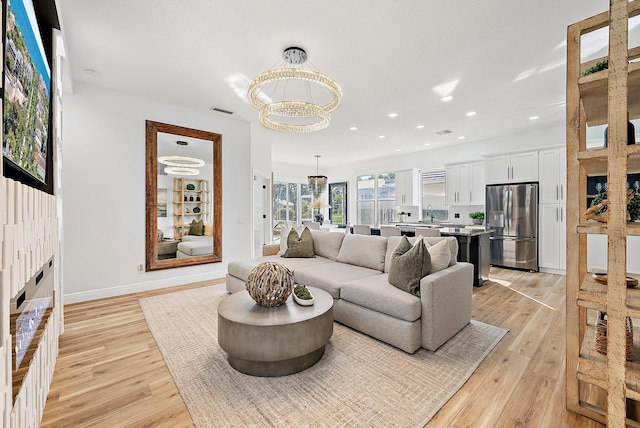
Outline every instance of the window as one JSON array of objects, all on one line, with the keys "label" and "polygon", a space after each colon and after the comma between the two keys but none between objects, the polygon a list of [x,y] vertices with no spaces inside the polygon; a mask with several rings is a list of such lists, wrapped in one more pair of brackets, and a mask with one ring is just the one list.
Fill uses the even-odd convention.
[{"label": "window", "polygon": [[274,182],[273,189],[273,217],[274,225],[277,225],[278,223],[287,221],[291,223],[297,222],[297,183]]},{"label": "window", "polygon": [[329,195],[330,217],[331,223],[335,225],[343,225],[347,223],[348,216],[347,215],[347,182],[342,182],[338,183],[329,183]]},{"label": "window", "polygon": [[357,224],[366,224],[374,227],[392,221],[395,208],[395,173],[381,173],[376,175],[362,175],[357,178]]},{"label": "window", "polygon": [[438,171],[423,172],[422,177],[422,219],[428,222],[433,214],[433,221],[444,221],[448,220],[448,209],[445,200],[445,170]]},{"label": "window", "polygon": [[300,215],[301,221],[311,221],[313,218],[313,210],[311,205],[313,198],[312,191],[311,187],[307,184],[300,184],[300,204],[301,202],[300,211]]},{"label": "window", "polygon": [[312,220],[313,212],[311,205],[312,199],[312,194],[311,189],[308,184],[280,182],[274,182],[273,189],[273,227],[274,239],[277,240],[280,234],[281,229],[286,225],[290,225]]},{"label": "window", "polygon": [[383,224],[387,224],[394,220],[395,206],[395,173],[382,173],[378,175],[377,183],[378,187],[378,210],[377,225]]}]

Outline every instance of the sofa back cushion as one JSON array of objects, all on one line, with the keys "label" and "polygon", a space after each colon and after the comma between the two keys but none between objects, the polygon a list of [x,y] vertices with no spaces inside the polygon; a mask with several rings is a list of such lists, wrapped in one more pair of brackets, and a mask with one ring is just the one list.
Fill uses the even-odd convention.
[{"label": "sofa back cushion", "polygon": [[[449,266],[456,264],[458,249],[458,240],[454,237],[423,237],[423,241],[431,247],[441,241],[446,241],[449,247],[450,253]],[[388,238],[387,251],[386,251],[384,272],[388,273],[392,254],[401,241],[402,237],[398,236],[393,236]],[[416,239],[417,238],[413,237],[408,239],[412,246]]]},{"label": "sofa back cushion", "polygon": [[336,260],[341,263],[345,263],[377,270],[383,272],[385,267],[385,257],[387,250],[387,238],[379,236],[349,234],[344,236],[343,242]]},{"label": "sofa back cushion", "polygon": [[315,254],[319,256],[327,258],[333,261],[337,259],[345,234],[340,232],[329,232],[314,230],[310,230],[313,237]]}]

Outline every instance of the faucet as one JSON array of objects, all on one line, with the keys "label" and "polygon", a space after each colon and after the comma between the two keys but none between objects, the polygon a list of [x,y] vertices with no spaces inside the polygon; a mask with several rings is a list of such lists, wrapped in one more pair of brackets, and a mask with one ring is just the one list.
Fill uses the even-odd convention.
[{"label": "faucet", "polygon": [[432,206],[430,203],[427,207],[427,212],[430,217],[430,221],[432,224],[434,219]]}]

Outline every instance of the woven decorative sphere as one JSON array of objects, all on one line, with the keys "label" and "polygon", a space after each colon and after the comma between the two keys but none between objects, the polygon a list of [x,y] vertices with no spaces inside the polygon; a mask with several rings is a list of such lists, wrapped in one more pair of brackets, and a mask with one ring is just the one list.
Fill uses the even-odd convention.
[{"label": "woven decorative sphere", "polygon": [[283,304],[291,294],[294,283],[294,277],[292,272],[285,266],[279,263],[273,262],[263,262],[253,268],[248,276],[246,286],[248,292],[258,305],[269,307],[274,307]]}]

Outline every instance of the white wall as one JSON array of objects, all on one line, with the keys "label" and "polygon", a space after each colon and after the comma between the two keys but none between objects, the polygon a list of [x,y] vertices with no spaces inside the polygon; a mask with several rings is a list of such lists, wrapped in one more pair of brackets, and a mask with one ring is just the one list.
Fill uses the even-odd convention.
[{"label": "white wall", "polygon": [[[163,287],[225,276],[228,261],[249,257],[251,253],[251,173],[251,130],[248,123],[206,110],[200,111],[141,98],[91,85],[75,82],[73,94],[65,94],[63,125],[63,178],[65,189],[64,210],[64,265],[65,302],[69,303]],[[222,134],[223,172],[223,262],[219,263],[142,273],[137,273],[138,265],[145,263],[145,122],[148,119]]]}]

